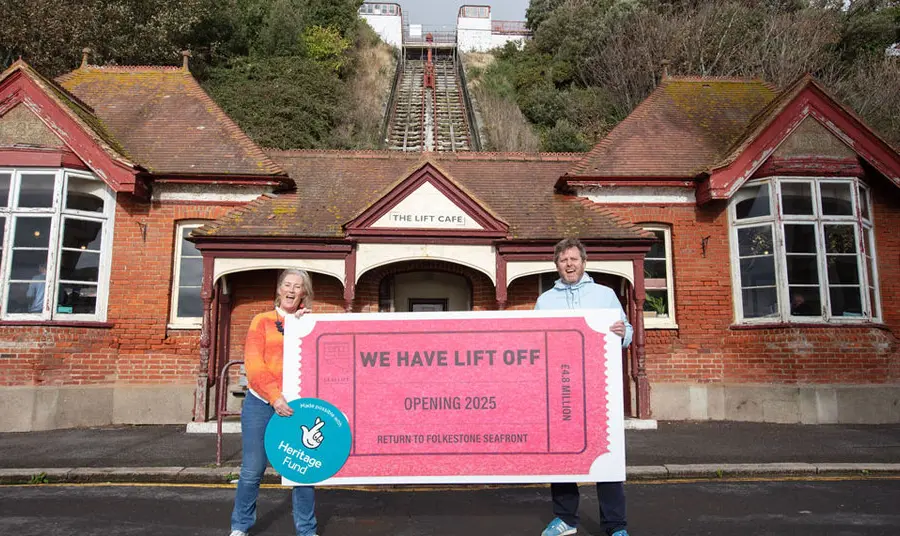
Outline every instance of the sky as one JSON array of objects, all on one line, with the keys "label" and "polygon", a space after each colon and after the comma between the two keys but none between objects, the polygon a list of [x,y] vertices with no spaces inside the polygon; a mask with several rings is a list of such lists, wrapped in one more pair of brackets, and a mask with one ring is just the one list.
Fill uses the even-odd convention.
[{"label": "sky", "polygon": [[525,12],[530,0],[472,0],[468,1],[454,0],[392,0],[400,4],[406,21],[413,24],[421,24],[425,26],[447,26],[447,29],[455,29],[457,14],[461,5],[491,5],[491,20],[502,20],[525,21]]}]

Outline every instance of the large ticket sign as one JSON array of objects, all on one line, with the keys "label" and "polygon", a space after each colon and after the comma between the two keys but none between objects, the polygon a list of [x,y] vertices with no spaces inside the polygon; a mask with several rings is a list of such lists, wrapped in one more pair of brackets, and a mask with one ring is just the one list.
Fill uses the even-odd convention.
[{"label": "large ticket sign", "polygon": [[337,474],[319,485],[426,483],[512,483],[616,481],[625,480],[621,355],[621,339],[608,330],[619,317],[618,310],[586,310],[582,311],[504,311],[445,313],[311,314],[285,322],[284,393],[287,399],[311,397],[326,400],[346,415],[353,440],[348,460]]}]

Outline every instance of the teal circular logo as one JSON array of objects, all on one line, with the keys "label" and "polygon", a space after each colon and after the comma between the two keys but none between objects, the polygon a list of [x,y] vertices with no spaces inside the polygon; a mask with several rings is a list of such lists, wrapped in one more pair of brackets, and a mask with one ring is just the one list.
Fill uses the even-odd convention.
[{"label": "teal circular logo", "polygon": [[313,484],[326,480],[338,472],[349,457],[351,445],[351,434],[348,421],[343,413],[336,407],[327,401],[315,398],[299,398],[288,403],[293,410],[291,417],[283,417],[276,414],[270,419],[265,432],[265,448],[268,459],[276,471],[284,477],[299,484]]}]

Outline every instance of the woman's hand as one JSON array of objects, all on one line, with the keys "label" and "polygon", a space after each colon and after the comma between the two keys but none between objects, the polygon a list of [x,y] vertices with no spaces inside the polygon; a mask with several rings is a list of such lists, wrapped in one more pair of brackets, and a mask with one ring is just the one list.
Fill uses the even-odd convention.
[{"label": "woman's hand", "polygon": [[301,306],[301,307],[296,310],[293,314],[295,318],[299,318],[303,316],[305,314],[310,313],[313,311],[312,310]]},{"label": "woman's hand", "polygon": [[280,416],[287,417],[291,416],[293,414],[293,410],[288,404],[284,396],[282,396],[275,400],[272,404],[276,414]]}]

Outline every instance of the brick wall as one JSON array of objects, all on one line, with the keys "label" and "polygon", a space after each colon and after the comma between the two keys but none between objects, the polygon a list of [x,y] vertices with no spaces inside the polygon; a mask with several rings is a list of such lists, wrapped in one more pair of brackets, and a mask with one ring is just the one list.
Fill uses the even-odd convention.
[{"label": "brick wall", "polygon": [[[226,206],[168,203],[146,203],[121,194],[117,200],[108,306],[107,327],[22,326],[0,325],[0,385],[78,385],[126,383],[145,384],[188,384],[194,381],[199,363],[199,330],[168,330],[176,222],[188,219],[216,219],[233,207]],[[145,236],[139,224],[144,224],[146,231]]]}]

